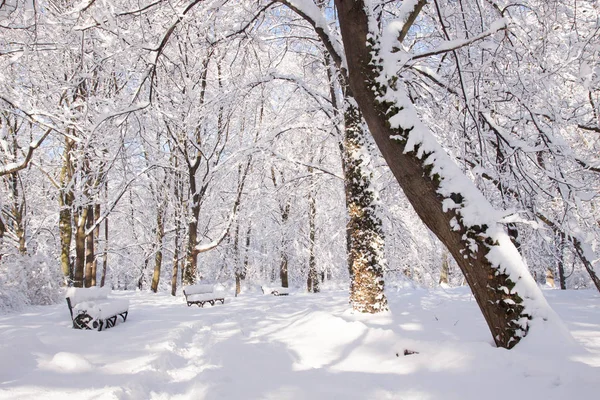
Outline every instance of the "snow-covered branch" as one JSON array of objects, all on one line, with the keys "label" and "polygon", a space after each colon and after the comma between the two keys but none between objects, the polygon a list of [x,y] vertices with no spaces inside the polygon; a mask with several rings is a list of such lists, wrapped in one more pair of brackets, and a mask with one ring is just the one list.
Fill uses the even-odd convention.
[{"label": "snow-covered branch", "polygon": [[52,131],[52,129],[47,129],[45,133],[36,141],[30,144],[24,159],[19,162],[10,163],[5,165],[0,166],[0,176],[9,174],[20,171],[28,166],[32,158],[34,151],[39,147]]},{"label": "snow-covered branch", "polygon": [[331,56],[338,69],[342,70],[346,70],[347,66],[344,53],[338,40],[333,36],[325,19],[319,7],[311,0],[278,0],[283,4],[284,4],[308,22],[312,26]]},{"label": "snow-covered branch", "polygon": [[507,28],[506,20],[500,19],[491,25],[489,29],[477,35],[467,39],[460,39],[449,41],[443,43],[435,49],[420,54],[414,55],[409,59],[416,60],[440,54],[456,50],[470,45],[496,33],[499,31]]}]

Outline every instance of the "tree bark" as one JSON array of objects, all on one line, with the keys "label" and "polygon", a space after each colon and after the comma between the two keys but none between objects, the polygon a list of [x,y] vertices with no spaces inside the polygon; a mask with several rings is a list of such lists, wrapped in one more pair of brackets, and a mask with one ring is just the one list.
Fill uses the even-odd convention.
[{"label": "tree bark", "polygon": [[[85,275],[85,287],[91,287],[96,285],[95,255],[94,246],[94,234],[95,230],[93,230],[86,236],[85,263],[86,272]],[[86,230],[88,230],[93,226],[94,222],[94,208],[91,204],[87,208],[86,226]]]},{"label": "tree bark", "polygon": [[[316,200],[315,195],[312,190],[309,193],[309,219],[308,217],[309,225],[309,265],[307,281],[307,291],[310,292],[316,293],[320,292],[319,281],[317,270],[315,252],[316,216]],[[313,172],[312,168],[309,168],[309,173]]]},{"label": "tree bark", "polygon": [[195,174],[195,170],[192,174],[190,170],[190,191],[192,194],[191,216],[188,225],[188,240],[186,254],[185,264],[183,272],[182,283],[185,285],[191,285],[196,282],[197,266],[197,259],[198,253],[196,249],[197,241],[197,234],[200,206],[199,202],[200,198],[200,194],[196,191]]},{"label": "tree bark", "polygon": [[564,251],[566,243],[565,237],[564,233],[560,232],[555,232],[555,236],[557,235],[559,240],[558,247],[558,251],[559,251],[558,255],[557,266],[559,278],[560,290],[566,290],[566,281],[564,267]]},{"label": "tree bark", "polygon": [[71,243],[73,234],[72,215],[74,196],[70,187],[70,183],[72,179],[71,154],[74,145],[73,141],[69,139],[65,139],[65,146],[63,156],[63,164],[61,169],[59,181],[60,189],[58,198],[59,202],[59,233],[61,244],[61,254],[60,252],[61,268],[64,279],[64,284],[68,285],[70,280],[74,279],[70,256]]},{"label": "tree bark", "polygon": [[361,114],[352,99],[352,95],[348,88],[345,100],[343,158],[347,210],[348,214],[349,246],[350,252],[348,256],[351,280],[350,299],[353,309],[362,312],[375,313],[387,310],[387,299],[384,293],[383,269],[385,263],[383,253],[384,244],[382,222],[376,214],[376,196],[371,186],[372,172],[368,171],[363,158],[362,152],[366,150],[366,133],[363,128]]},{"label": "tree bark", "polygon": [[92,271],[93,277],[93,284],[95,287],[96,283],[98,265],[98,258],[100,250],[100,224],[96,224],[99,220],[101,211],[101,206],[99,202],[94,205],[94,226],[95,226],[93,234],[94,239],[94,243],[95,255],[93,259]]},{"label": "tree bark", "polygon": [[[288,258],[286,246],[287,240],[285,236],[282,238],[281,249],[281,257],[279,271],[279,275],[282,287],[288,287]],[[284,229],[287,224],[289,218],[290,208],[291,207],[290,202],[286,200],[284,204],[280,202],[279,207],[281,215],[281,225]],[[279,184],[277,181],[275,170],[274,168],[271,168],[271,175],[273,183],[276,189],[280,183],[282,184],[284,183],[283,174],[281,176],[281,181]]]},{"label": "tree bark", "polygon": [[163,254],[162,251],[162,246],[165,230],[164,228],[163,213],[162,205],[157,211],[157,215],[156,242],[157,250],[155,256],[155,263],[151,285],[151,291],[155,293],[157,292],[160,278],[162,263]]},{"label": "tree bark", "polygon": [[108,255],[108,241],[109,235],[108,220],[108,216],[104,221],[104,246],[102,259],[102,263],[101,282],[99,286],[104,287],[106,280],[107,267]]},{"label": "tree bark", "polygon": [[239,222],[240,221],[236,220],[236,226],[234,234],[233,243],[234,272],[235,278],[235,285],[236,283],[235,292],[235,298],[239,295],[241,291],[241,270],[239,252]]},{"label": "tree bark", "polygon": [[[370,166],[362,154],[368,151],[367,140],[368,132],[364,129],[362,116],[357,107],[344,72],[340,70],[338,75],[343,94],[343,138],[340,142],[341,162],[344,176],[345,203],[347,212],[346,237],[347,260],[350,279],[350,302],[353,308],[358,311],[374,313],[387,310],[387,300],[384,293],[383,269],[385,261],[383,257],[384,238],[382,224],[376,213],[376,197],[371,184],[373,174]],[[339,117],[335,83],[331,71],[331,60],[326,56],[327,71],[330,84],[330,95],[335,115]],[[365,286],[357,283],[357,276],[361,283],[372,282]],[[341,57],[330,55],[335,60]],[[321,35],[322,41],[327,40]],[[324,272],[321,280],[325,279]],[[341,65],[335,66],[340,69]]]},{"label": "tree bark", "polygon": [[445,250],[442,257],[442,263],[439,282],[438,283],[443,286],[449,284],[449,265],[448,254]]},{"label": "tree bark", "polygon": [[86,240],[85,230],[88,208],[84,207],[76,216],[77,223],[75,237],[75,256],[74,274],[73,283],[75,287],[84,287],[85,254],[85,238]]}]

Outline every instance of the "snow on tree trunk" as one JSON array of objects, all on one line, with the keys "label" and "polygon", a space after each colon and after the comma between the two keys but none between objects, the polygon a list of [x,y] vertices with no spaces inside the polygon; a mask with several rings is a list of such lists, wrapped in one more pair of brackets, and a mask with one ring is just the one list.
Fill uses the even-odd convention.
[{"label": "snow on tree trunk", "polygon": [[546,319],[554,316],[513,244],[497,221],[501,217],[443,150],[419,119],[411,102],[403,91],[396,75],[397,63],[393,58],[400,30],[391,31],[383,42],[375,29],[368,29],[376,24],[362,0],[335,0],[348,67],[349,85],[373,136],[387,163],[418,215],[429,228],[446,246],[463,272],[488,325],[497,346],[512,349],[528,332],[532,318]]}]

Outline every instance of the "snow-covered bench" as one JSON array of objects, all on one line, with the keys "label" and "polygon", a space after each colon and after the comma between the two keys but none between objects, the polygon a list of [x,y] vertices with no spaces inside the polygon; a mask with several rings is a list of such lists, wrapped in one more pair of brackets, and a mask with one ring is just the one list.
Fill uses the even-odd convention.
[{"label": "snow-covered bench", "polygon": [[263,292],[263,294],[271,294],[275,296],[286,296],[290,293],[289,288],[283,287],[271,287],[261,286],[261,288]]},{"label": "snow-covered bench", "polygon": [[193,285],[185,286],[183,290],[184,295],[188,306],[195,304],[202,308],[205,303],[208,303],[214,305],[216,301],[220,301],[223,305],[225,300],[224,296],[220,293],[215,293],[215,289],[213,285],[207,284],[197,284]]},{"label": "snow-covered bench", "polygon": [[111,291],[109,287],[74,288],[72,287],[67,290],[66,299],[73,323],[73,328],[80,329],[98,329],[99,332],[104,328],[114,327],[117,321],[117,316],[121,316],[125,323],[128,313],[129,301],[124,299],[109,299],[108,295]]}]

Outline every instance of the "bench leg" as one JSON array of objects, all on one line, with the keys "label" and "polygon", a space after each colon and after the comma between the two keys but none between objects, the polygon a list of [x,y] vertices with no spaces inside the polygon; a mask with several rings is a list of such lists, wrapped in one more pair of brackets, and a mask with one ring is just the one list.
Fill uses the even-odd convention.
[{"label": "bench leg", "polygon": [[82,329],[89,330],[93,328],[89,325],[92,323],[92,317],[87,314],[83,313],[78,315],[73,319],[73,328],[76,329]]},{"label": "bench leg", "polygon": [[125,313],[118,314],[122,317],[124,323],[126,320],[128,315],[128,311],[123,312]]}]

